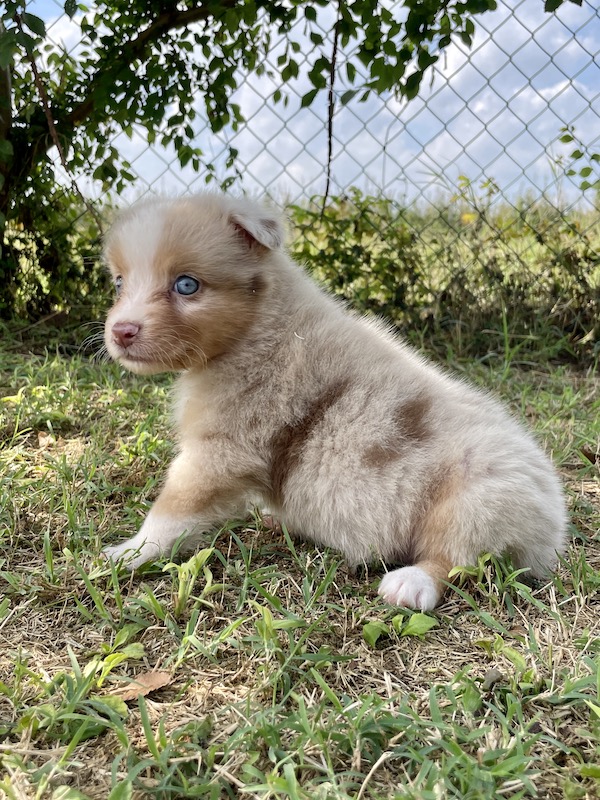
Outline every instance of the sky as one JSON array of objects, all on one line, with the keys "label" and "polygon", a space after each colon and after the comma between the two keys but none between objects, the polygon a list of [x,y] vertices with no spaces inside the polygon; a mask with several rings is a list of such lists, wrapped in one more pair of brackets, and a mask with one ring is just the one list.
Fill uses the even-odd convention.
[{"label": "sky", "polygon": [[[489,178],[498,184],[502,194],[513,199],[530,191],[554,201],[579,201],[582,196],[575,181],[564,177],[564,165],[557,168],[557,160],[566,159],[574,147],[558,142],[562,127],[573,125],[577,138],[593,152],[600,152],[600,8],[584,0],[581,7],[567,1],[555,14],[545,14],[542,0],[499,0],[498,10],[477,16],[475,37],[471,49],[457,42],[448,47],[432,73],[424,80],[418,97],[408,102],[392,97],[372,97],[365,103],[337,104],[334,119],[332,174],[332,193],[342,193],[352,185],[370,193],[385,193],[405,202],[431,200],[443,191],[451,194],[462,175],[478,186]],[[267,77],[249,76],[234,95],[248,122],[237,133],[227,129],[215,137],[199,119],[196,142],[216,164],[220,179],[225,177],[224,153],[228,144],[237,148],[243,177],[241,188],[293,202],[325,190],[327,154],[326,95],[319,96],[310,108],[300,109],[300,97],[312,87],[303,72],[292,86],[288,107],[268,101],[277,85]],[[178,166],[173,152],[149,147],[139,131],[132,140],[120,136],[116,146],[132,164],[138,179],[127,200],[149,189],[170,193],[205,187],[205,174]],[[27,8],[47,20],[51,37],[71,48],[76,46],[77,27],[59,12],[61,5],[53,0],[35,0]],[[276,64],[277,49],[269,59]]]}]

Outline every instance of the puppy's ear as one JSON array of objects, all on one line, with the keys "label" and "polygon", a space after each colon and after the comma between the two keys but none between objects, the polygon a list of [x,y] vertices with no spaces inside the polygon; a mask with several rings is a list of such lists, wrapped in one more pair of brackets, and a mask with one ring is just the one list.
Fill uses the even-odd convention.
[{"label": "puppy's ear", "polygon": [[245,202],[230,212],[229,219],[234,226],[246,239],[251,246],[257,243],[270,250],[276,250],[282,247],[284,240],[285,233],[282,221],[277,212],[257,204],[249,202]]}]

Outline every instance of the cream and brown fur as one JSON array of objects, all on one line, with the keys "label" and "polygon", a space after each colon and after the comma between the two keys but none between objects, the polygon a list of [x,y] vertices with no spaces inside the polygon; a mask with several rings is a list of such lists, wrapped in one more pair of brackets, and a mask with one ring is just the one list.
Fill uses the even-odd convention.
[{"label": "cream and brown fur", "polygon": [[561,488],[551,463],[529,433],[493,399],[431,365],[375,321],[359,317],[321,290],[285,253],[282,221],[275,211],[252,201],[210,193],[173,200],[155,199],[138,203],[119,217],[106,241],[106,260],[120,290],[106,321],[105,340],[110,355],[138,374],[179,371],[175,406],[180,450],[169,469],[164,487],[139,532],[129,540],[103,551],[110,558],[123,559],[131,569],[168,552],[183,533],[197,535],[245,512],[253,504],[266,507],[296,535],[341,551],[351,565],[375,561],[408,565],[385,574],[378,591],[392,604],[430,610],[439,601],[451,567],[473,563],[481,552],[509,553],[517,565],[540,577],[553,567],[565,546],[566,515]]}]

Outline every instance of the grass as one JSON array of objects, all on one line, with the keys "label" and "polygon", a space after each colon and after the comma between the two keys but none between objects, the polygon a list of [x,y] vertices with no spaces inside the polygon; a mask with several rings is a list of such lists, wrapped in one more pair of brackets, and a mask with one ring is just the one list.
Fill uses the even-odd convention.
[{"label": "grass", "polygon": [[435,614],[419,614],[385,606],[376,595],[377,573],[351,574],[335,552],[321,551],[266,528],[259,519],[235,523],[208,537],[203,550],[186,562],[164,560],[131,577],[98,560],[100,545],[134,533],[155,495],[172,450],[168,421],[168,379],[143,380],[78,355],[63,355],[54,347],[31,353],[14,338],[5,335],[0,346],[0,791],[8,798],[193,798],[388,799],[596,798],[600,779],[600,485],[600,380],[596,374],[543,364],[520,367],[512,362],[509,346],[497,363],[460,362],[453,365],[476,382],[493,388],[536,429],[562,470],[572,513],[572,546],[554,578],[535,587],[504,562],[482,557],[478,565],[466,570]]}]

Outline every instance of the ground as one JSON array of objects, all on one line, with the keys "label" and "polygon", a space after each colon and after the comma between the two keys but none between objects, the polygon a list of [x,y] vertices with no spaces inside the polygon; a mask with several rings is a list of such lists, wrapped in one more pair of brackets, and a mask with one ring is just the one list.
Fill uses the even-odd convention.
[{"label": "ground", "polygon": [[123,374],[117,366],[4,336],[0,351],[0,789],[9,798],[229,798],[459,798],[597,798],[600,794],[600,378],[592,368],[498,362],[454,363],[453,367],[498,394],[536,430],[564,478],[572,518],[570,551],[553,578],[534,585],[506,564],[483,556],[478,566],[465,571],[435,613],[420,614],[385,606],[375,592],[381,569],[352,574],[335,552],[317,550],[256,519],[235,522],[215,535],[193,559],[149,565],[133,577],[98,560],[100,546],[134,533],[157,490],[171,451],[168,410],[169,379],[142,379]]}]

